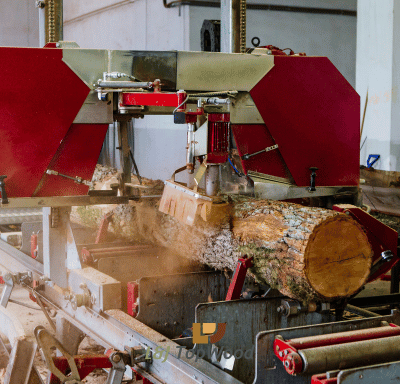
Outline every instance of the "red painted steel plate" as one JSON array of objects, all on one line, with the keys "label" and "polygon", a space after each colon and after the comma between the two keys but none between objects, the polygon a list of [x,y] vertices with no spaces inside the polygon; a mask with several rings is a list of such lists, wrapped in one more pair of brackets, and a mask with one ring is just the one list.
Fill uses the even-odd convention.
[{"label": "red painted steel plate", "polygon": [[[65,137],[48,167],[50,169],[69,176],[74,177],[78,176],[86,180],[91,180],[108,128],[108,124],[72,124]],[[38,192],[35,196],[63,196],[87,194],[88,190],[88,186],[76,183],[72,180],[59,176],[45,174],[40,184],[40,188]]]},{"label": "red painted steel plate", "polygon": [[[238,152],[241,157],[246,154],[251,154],[257,152],[275,144],[274,140],[265,125],[250,124],[248,125],[232,125],[232,131],[237,146]],[[249,170],[282,178],[290,178],[290,173],[287,168],[281,155],[278,149],[262,153],[249,158],[248,160],[241,160],[243,168],[246,174]]]},{"label": "red painted steel plate", "polygon": [[123,105],[134,105],[153,106],[176,107],[178,106],[178,97],[176,93],[153,93],[123,93]]},{"label": "red painted steel plate", "polygon": [[398,243],[398,232],[384,224],[358,207],[348,207],[344,208],[339,206],[333,206],[333,210],[340,212],[349,211],[353,218],[363,226],[373,251],[373,257],[372,262],[375,263],[381,258],[382,251],[391,250],[394,256],[392,260],[386,263],[377,271],[368,277],[368,282],[374,281],[382,275],[388,272],[399,260],[397,249]]},{"label": "red painted steel plate", "polygon": [[290,172],[298,186],[308,186],[310,182],[310,167],[318,167],[316,185],[323,186],[358,185],[359,179],[360,112],[360,100],[357,93],[328,59],[324,57],[306,57],[274,56],[274,66],[250,92],[252,97],[281,153]]},{"label": "red painted steel plate", "polygon": [[0,174],[7,175],[6,188],[9,197],[28,197],[32,195],[41,179],[89,92],[89,88],[62,60],[62,50],[49,48],[18,48],[0,47],[0,72],[1,76],[0,89],[0,139],[1,143],[0,162]]}]

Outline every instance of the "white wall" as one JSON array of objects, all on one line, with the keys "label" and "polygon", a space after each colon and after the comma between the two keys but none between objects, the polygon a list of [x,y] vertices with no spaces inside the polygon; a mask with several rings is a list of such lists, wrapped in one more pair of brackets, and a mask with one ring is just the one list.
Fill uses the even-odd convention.
[{"label": "white wall", "polygon": [[75,0],[64,1],[64,40],[75,41],[83,48],[151,50],[182,50],[187,49],[188,40],[181,39],[185,35],[186,21],[185,15],[180,17],[178,8],[164,9],[161,1],[151,0],[127,0],[123,1],[103,0],[96,2],[86,2]]},{"label": "white wall", "polygon": [[2,0],[0,3],[0,46],[37,47],[39,43],[38,16],[38,11],[35,7],[35,1],[29,0],[11,0],[13,1]]},{"label": "white wall", "polygon": [[393,0],[359,0],[358,5],[359,13],[357,31],[357,67],[356,88],[361,97],[361,114],[364,110],[367,92],[368,90],[368,103],[366,107],[365,120],[361,142],[365,143],[361,151],[361,163],[365,165],[369,154],[380,154],[381,158],[374,167],[385,170],[400,171],[400,123],[399,119],[400,105],[399,95],[400,77],[400,54],[398,50],[400,46],[400,2]]},{"label": "white wall", "polygon": [[[291,48],[296,52],[304,52],[310,56],[327,56],[354,88],[355,86],[356,38],[357,18],[352,16],[332,15],[289,12],[258,10],[247,10],[247,46],[252,47],[251,40],[254,36],[260,37],[261,45],[274,45],[280,48]],[[352,10],[357,10],[356,0],[341,0],[337,1],[321,0],[253,0],[249,3],[297,6]],[[190,7],[190,50],[200,51],[200,30],[204,19],[220,19],[220,12],[219,8]]]}]

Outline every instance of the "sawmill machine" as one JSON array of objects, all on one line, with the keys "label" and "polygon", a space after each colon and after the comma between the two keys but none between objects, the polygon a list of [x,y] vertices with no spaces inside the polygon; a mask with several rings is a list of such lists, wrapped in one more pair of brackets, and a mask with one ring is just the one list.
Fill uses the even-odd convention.
[{"label": "sawmill machine", "polygon": [[[232,279],[220,272],[197,270],[186,272],[174,270],[163,259],[164,249],[150,245],[100,242],[110,218],[104,219],[96,240],[90,240],[87,230],[70,222],[71,207],[104,204],[127,204],[130,199],[139,199],[129,179],[134,155],[128,141],[128,121],[148,115],[167,115],[187,129],[186,160],[166,183],[159,209],[190,226],[196,218],[205,221],[222,194],[242,194],[269,199],[319,201],[329,208],[342,199],[359,204],[359,167],[360,119],[359,96],[327,58],[288,54],[272,46],[257,48],[246,54],[168,51],[131,51],[80,49],[74,42],[48,43],[44,48],[0,48],[0,130],[2,149],[0,154],[1,224],[22,224],[22,247],[18,249],[0,240],[0,261],[4,285],[0,301],[0,323],[12,346],[7,381],[14,384],[18,373],[27,384],[35,374],[32,366],[37,344],[41,348],[51,374],[49,383],[78,382],[95,367],[109,369],[108,383],[121,383],[124,373],[133,372],[146,383],[348,383],[387,372],[392,377],[398,376],[400,352],[398,343],[400,319],[398,314],[334,322],[343,316],[334,312],[330,303],[317,303],[313,308],[276,294],[245,279],[249,261],[241,258]],[[397,261],[397,233],[375,220],[361,209],[354,207],[345,210],[364,226],[374,252],[374,263],[369,282],[388,271]],[[91,180],[109,124],[119,124],[119,147],[122,153],[124,172],[118,189],[93,190]],[[56,333],[56,338],[40,326],[35,331],[36,343],[27,339],[18,322],[6,309],[15,285],[24,286],[43,310]],[[75,356],[82,334],[88,334],[107,349],[105,356]],[[176,182],[175,175],[185,169],[190,176],[186,184]],[[243,287],[254,294],[240,299]],[[51,348],[57,348],[63,356],[52,357]],[[57,313],[56,325],[48,313]],[[360,310],[364,317],[371,316],[371,312]]]}]

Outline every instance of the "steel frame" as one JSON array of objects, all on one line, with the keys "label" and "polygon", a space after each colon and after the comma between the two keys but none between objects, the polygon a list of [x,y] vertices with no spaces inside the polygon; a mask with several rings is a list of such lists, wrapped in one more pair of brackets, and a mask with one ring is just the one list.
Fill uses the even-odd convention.
[{"label": "steel frame", "polygon": [[[239,384],[240,382],[222,370],[203,360],[191,360],[183,356],[178,358],[180,346],[172,341],[120,310],[99,311],[83,306],[79,307],[75,310],[65,295],[66,291],[55,285],[53,281],[47,280],[35,293],[45,304],[54,309],[63,317],[77,328],[91,337],[104,347],[122,351],[127,347],[141,346],[150,349],[151,353],[161,350],[169,350],[168,358],[163,364],[162,360],[152,358],[151,363],[141,363],[134,366],[134,371],[153,383],[178,382],[183,384],[188,383],[216,383]],[[1,264],[13,273],[32,272],[33,279],[38,279],[43,276],[43,265],[4,242],[0,240],[0,254]],[[27,290],[32,291],[32,287],[22,284]],[[5,333],[12,335],[12,331],[5,329]]]}]

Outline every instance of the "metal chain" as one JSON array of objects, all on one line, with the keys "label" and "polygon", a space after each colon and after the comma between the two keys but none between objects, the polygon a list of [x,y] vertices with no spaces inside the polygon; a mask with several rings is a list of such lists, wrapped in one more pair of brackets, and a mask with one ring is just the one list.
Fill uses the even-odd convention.
[{"label": "metal chain", "polygon": [[49,41],[47,42],[55,42],[56,29],[55,16],[55,0],[48,0],[48,31]]},{"label": "metal chain", "polygon": [[245,53],[246,51],[246,6],[247,8],[246,0],[240,0],[240,53]]}]

